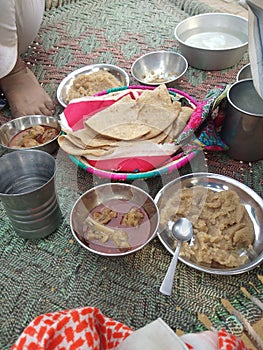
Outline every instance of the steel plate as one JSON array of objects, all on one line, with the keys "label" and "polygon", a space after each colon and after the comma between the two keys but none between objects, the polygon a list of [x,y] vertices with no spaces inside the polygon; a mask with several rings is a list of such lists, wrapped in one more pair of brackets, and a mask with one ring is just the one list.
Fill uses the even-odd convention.
[{"label": "steel plate", "polygon": [[[160,211],[160,217],[162,214],[161,204],[164,203],[171,194],[184,187],[190,188],[194,186],[202,186],[210,189],[216,192],[228,190],[234,190],[238,195],[241,202],[245,207],[253,223],[255,236],[254,245],[255,256],[247,264],[234,268],[212,268],[208,266],[200,265],[193,262],[182,257],[179,257],[179,260],[189,266],[203,272],[220,275],[233,275],[243,273],[254,268],[263,261],[263,199],[249,187],[234,179],[221,175],[210,173],[191,173],[178,178],[169,183],[160,190],[155,197],[155,201]],[[173,255],[172,243],[165,234],[167,227],[163,228],[159,226],[157,234],[164,247]]]},{"label": "steel plate", "polygon": [[[70,217],[70,225],[72,234],[78,243],[84,248],[99,255],[108,256],[122,256],[133,253],[141,249],[156,236],[157,227],[159,226],[159,211],[152,197],[143,190],[135,186],[123,183],[107,183],[96,186],[87,191],[77,200],[72,209]],[[126,226],[122,226],[113,219],[114,223],[104,224],[110,227],[127,231],[136,231],[135,236],[133,232],[128,234],[130,239],[133,234],[133,241],[128,249],[122,249],[112,244],[111,240],[107,241],[95,240],[90,240],[85,239],[83,231],[86,219],[92,212],[96,208],[101,205],[105,205],[121,214],[125,213],[128,202],[141,208],[145,214],[144,222],[139,226],[134,228]]]},{"label": "steel plate", "polygon": [[120,81],[123,86],[128,86],[129,84],[129,76],[124,70],[117,66],[109,64],[95,64],[93,65],[85,66],[76,70],[72,72],[63,79],[59,85],[57,91],[57,98],[60,104],[64,107],[66,107],[68,103],[66,101],[66,97],[68,93],[69,89],[72,84],[74,79],[79,75],[82,74],[86,74],[88,75],[92,73],[96,72],[100,70],[104,70],[108,71],[112,74]]}]

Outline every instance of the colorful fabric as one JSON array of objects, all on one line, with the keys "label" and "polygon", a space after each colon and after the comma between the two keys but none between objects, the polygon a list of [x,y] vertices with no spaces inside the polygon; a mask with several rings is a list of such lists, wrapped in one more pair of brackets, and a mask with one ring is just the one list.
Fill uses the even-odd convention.
[{"label": "colorful fabric", "polygon": [[61,312],[49,313],[36,317],[28,326],[11,349],[12,350],[74,350],[106,350],[115,349],[118,344],[130,334],[132,330],[126,326],[103,315],[99,309],[90,307],[67,310]]},{"label": "colorful fabric", "polygon": [[218,348],[222,350],[235,350],[233,349],[240,350],[246,350],[247,348],[242,340],[237,338],[234,336],[228,333],[224,330],[220,330],[218,333]]},{"label": "colorful fabric", "polygon": [[[106,316],[98,309],[93,307],[85,307],[59,312],[49,313],[41,315],[35,318],[25,329],[11,349],[12,350],[95,350],[112,350],[117,348],[122,343],[125,350],[125,339],[134,331],[125,325]],[[221,329],[219,332],[206,331],[201,333],[189,334],[183,335],[181,338],[188,349],[197,350],[209,349],[210,350],[249,350],[245,345],[243,341],[228,333]]]},{"label": "colorful fabric", "polygon": [[226,94],[230,86],[223,84],[210,90],[204,99],[197,106],[184,130],[175,141],[176,144],[179,144],[189,137],[193,137],[191,143],[210,151],[220,151],[227,150],[228,146],[220,139],[220,133],[224,120],[226,108]]}]

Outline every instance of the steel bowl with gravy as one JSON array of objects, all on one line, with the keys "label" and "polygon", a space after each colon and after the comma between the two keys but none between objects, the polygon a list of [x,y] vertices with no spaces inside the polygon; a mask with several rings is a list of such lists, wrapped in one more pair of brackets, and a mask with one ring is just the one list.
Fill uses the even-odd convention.
[{"label": "steel bowl with gravy", "polygon": [[121,256],[136,252],[141,249],[156,235],[156,231],[159,224],[159,211],[152,197],[143,190],[135,186],[123,183],[106,183],[95,187],[84,193],[76,202],[71,212],[70,219],[71,230],[74,237],[81,246],[90,251],[97,254],[107,256]]},{"label": "steel bowl with gravy", "polygon": [[0,142],[3,149],[7,152],[11,152],[16,150],[27,149],[35,149],[44,151],[48,153],[53,154],[57,150],[59,146],[57,140],[61,132],[61,128],[59,122],[57,118],[52,116],[36,115],[30,115],[26,116],[19,117],[8,122],[1,126],[0,131]]}]

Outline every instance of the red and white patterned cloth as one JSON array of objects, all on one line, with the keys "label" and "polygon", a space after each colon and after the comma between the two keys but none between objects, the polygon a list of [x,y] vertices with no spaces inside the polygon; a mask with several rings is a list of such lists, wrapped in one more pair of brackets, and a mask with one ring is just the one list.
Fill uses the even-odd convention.
[{"label": "red and white patterned cloth", "polygon": [[[125,325],[106,316],[98,309],[92,307],[85,307],[76,309],[68,310],[40,315],[33,320],[25,329],[11,349],[12,350],[110,350],[114,349],[123,350],[130,349],[125,340],[132,334],[131,340],[134,336],[138,332],[140,341],[143,342],[143,337],[147,336],[146,328],[150,332],[151,325],[141,328],[139,332],[133,330]],[[177,342],[183,345],[182,349],[189,349],[212,350],[216,349],[225,350],[249,350],[245,345],[243,341],[228,333],[223,330],[216,332],[208,331],[200,333],[186,334],[181,337],[177,337],[173,331],[160,319],[158,319],[159,323],[153,322],[162,331],[169,336],[174,338],[175,345],[174,349],[178,349]],[[141,343],[142,348],[146,350],[145,345]],[[133,350],[140,349],[134,345]],[[162,346],[158,349],[164,349]],[[155,350],[155,347],[150,348]]]}]

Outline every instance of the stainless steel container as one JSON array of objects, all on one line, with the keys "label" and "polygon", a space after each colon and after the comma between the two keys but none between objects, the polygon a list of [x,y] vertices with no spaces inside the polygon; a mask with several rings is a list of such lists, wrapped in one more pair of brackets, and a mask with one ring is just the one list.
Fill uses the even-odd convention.
[{"label": "stainless steel container", "polygon": [[232,66],[238,62],[246,51],[248,47],[248,20],[240,16],[227,13],[206,13],[190,17],[180,22],[176,27],[174,33],[175,37],[179,44],[179,47],[182,53],[188,61],[189,65],[196,68],[204,70],[220,70]]},{"label": "stainless steel container", "polygon": [[0,128],[0,142],[3,149],[7,152],[11,152],[16,150],[20,150],[21,148],[10,147],[9,144],[13,137],[22,131],[28,128],[38,125],[43,125],[55,128],[57,129],[58,135],[51,140],[45,143],[38,146],[29,147],[24,149],[28,149],[41,150],[52,154],[56,152],[59,146],[57,140],[61,132],[61,128],[58,120],[56,117],[40,115],[28,115],[26,116],[18,117],[4,124]]},{"label": "stainless steel container", "polygon": [[239,71],[237,75],[237,80],[240,81],[238,80],[248,79],[252,79],[252,77],[251,66],[249,62],[248,64],[242,67]]},{"label": "stainless steel container", "polygon": [[155,86],[162,84],[165,84],[170,87],[183,76],[186,72],[188,68],[188,63],[186,59],[180,54],[173,51],[168,51],[162,50],[145,54],[140,57],[132,64],[131,69],[131,73],[134,78],[143,84]]},{"label": "stainless steel container", "polygon": [[17,234],[23,238],[28,239],[37,239],[45,237],[54,231],[58,226],[61,220],[61,213],[55,189],[55,182],[56,166],[55,159],[49,154],[43,151],[37,150],[22,150],[12,152],[5,155],[0,158],[0,198],[8,216]]},{"label": "stainless steel container", "polygon": [[229,155],[236,160],[251,161],[255,161],[263,159],[263,101],[256,91],[254,87],[252,79],[246,79],[235,82],[230,88],[227,94],[227,100],[228,104],[227,113],[221,133],[221,137],[229,147]]},{"label": "stainless steel container", "polygon": [[83,74],[88,75],[100,71],[107,71],[113,75],[120,83],[123,86],[129,86],[130,81],[129,76],[125,70],[117,66],[110,64],[94,64],[82,67],[72,72],[63,79],[59,85],[57,91],[57,98],[60,104],[64,107],[66,107],[68,103],[67,96],[70,88],[73,82],[78,76]]}]

